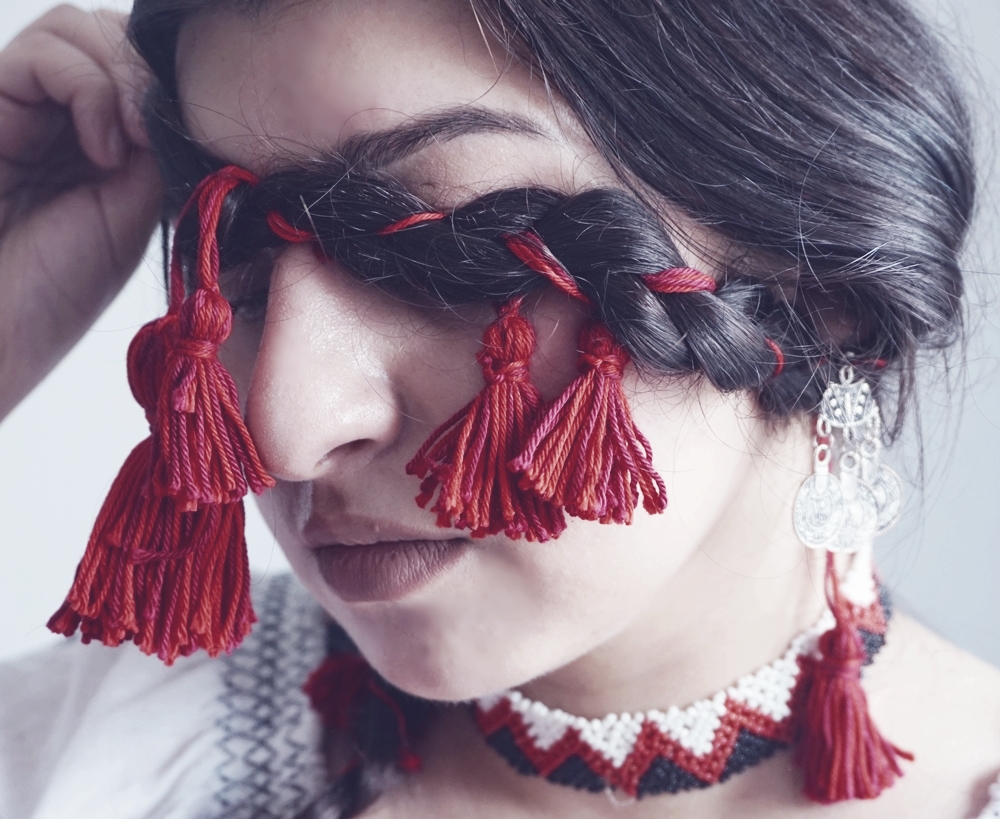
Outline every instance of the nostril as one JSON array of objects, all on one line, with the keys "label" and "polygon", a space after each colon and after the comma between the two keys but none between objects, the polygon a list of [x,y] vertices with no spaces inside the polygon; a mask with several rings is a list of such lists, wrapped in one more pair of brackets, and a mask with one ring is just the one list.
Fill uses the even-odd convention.
[{"label": "nostril", "polygon": [[351,441],[341,444],[331,451],[323,458],[323,463],[335,458],[339,459],[350,458],[363,455],[369,450],[375,448],[377,444],[373,439],[365,438]]}]

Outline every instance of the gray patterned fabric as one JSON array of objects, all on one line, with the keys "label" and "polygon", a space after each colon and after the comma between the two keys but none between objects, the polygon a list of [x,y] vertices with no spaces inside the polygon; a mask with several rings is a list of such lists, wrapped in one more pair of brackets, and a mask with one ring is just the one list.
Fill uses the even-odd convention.
[{"label": "gray patterned fabric", "polygon": [[[69,641],[50,650],[0,666],[0,819],[219,819],[350,819],[399,780],[389,766],[356,768],[334,783],[327,780],[322,750],[322,729],[301,688],[309,673],[323,661],[328,642],[337,651],[345,638],[290,574],[262,579],[254,588],[254,602],[260,620],[243,646],[227,658],[213,660],[202,654],[181,659],[169,668],[129,646],[112,649]],[[991,801],[979,819],[1000,819],[1000,781],[990,790]]]},{"label": "gray patterned fabric", "polygon": [[242,647],[223,660],[221,701],[225,711],[216,724],[221,732],[220,746],[226,758],[218,767],[217,809],[211,819],[290,819],[306,810],[327,787],[321,748],[321,727],[301,689],[310,672],[323,661],[327,620],[321,609],[289,574],[264,579],[253,596],[259,621]]}]

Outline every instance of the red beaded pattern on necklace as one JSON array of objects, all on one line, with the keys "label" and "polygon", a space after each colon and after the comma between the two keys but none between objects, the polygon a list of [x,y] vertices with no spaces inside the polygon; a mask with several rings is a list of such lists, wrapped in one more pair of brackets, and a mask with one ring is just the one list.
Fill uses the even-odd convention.
[{"label": "red beaded pattern on necklace", "polygon": [[[797,638],[783,657],[713,697],[685,708],[608,716],[603,721],[578,718],[531,701],[514,691],[479,700],[473,705],[474,719],[490,745],[521,773],[540,776],[558,784],[595,792],[612,789],[634,798],[706,787],[723,781],[793,743],[802,714],[797,704],[803,679],[803,660],[815,650],[819,637],[834,625],[829,611],[817,625]],[[869,662],[882,644],[887,625],[884,589],[880,600],[868,608],[852,607],[854,620],[861,632]]]}]

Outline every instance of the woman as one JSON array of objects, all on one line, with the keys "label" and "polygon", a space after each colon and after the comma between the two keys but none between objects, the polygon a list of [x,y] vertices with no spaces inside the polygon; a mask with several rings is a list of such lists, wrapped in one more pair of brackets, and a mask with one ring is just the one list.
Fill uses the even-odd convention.
[{"label": "woman", "polygon": [[[598,816],[626,809],[636,816],[979,816],[1000,766],[999,675],[930,634],[878,598],[867,559],[871,537],[895,516],[892,478],[877,465],[882,433],[875,394],[901,423],[918,352],[948,345],[959,331],[961,279],[957,260],[973,199],[965,110],[926,30],[898,3],[606,3],[457,0],[232,4],[138,0],[128,25],[152,78],[130,64],[113,32],[125,21],[62,8],[39,20],[1,57],[8,203],[0,261],[4,287],[2,395],[7,412],[79,337],[134,266],[159,214],[177,220],[170,317],[140,333],[129,362],[133,388],[156,433],[126,463],[55,629],[114,644],[129,639],[170,661],[199,647],[230,650],[250,625],[242,563],[228,552],[203,573],[200,552],[237,539],[240,495],[270,486],[277,536],[311,600],[280,579],[257,594],[258,629],[227,660],[185,657],[166,670],[134,654],[76,646],[4,671],[5,815],[179,816]],[[170,546],[121,535],[143,503],[180,522]],[[200,389],[217,397],[204,428],[189,427]],[[217,346],[241,396],[245,426],[229,404]],[[231,483],[202,479],[237,449]],[[178,596],[214,622],[176,619]],[[305,711],[299,686],[326,655],[307,688],[319,717]],[[144,127],[136,91],[148,91]],[[214,297],[216,278],[234,317]]]}]

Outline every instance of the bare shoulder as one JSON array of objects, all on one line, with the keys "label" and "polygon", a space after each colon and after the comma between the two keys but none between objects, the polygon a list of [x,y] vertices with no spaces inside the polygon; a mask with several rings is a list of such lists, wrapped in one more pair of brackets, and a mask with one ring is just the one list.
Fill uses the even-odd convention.
[{"label": "bare shoulder", "polygon": [[916,755],[913,763],[904,763],[908,773],[893,789],[893,796],[907,812],[898,815],[919,817],[976,817],[987,802],[987,788],[1000,774],[1000,670],[951,644],[903,614],[893,618],[885,648],[867,674],[865,683],[872,713],[884,735],[899,747]]}]

